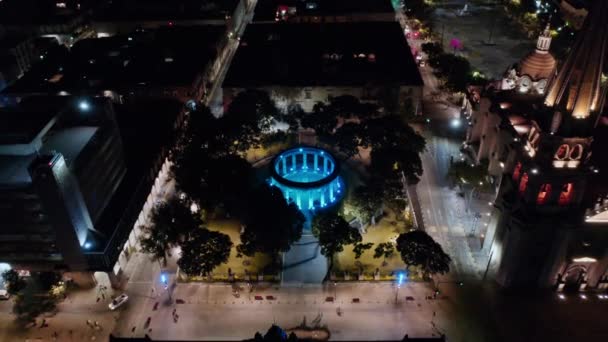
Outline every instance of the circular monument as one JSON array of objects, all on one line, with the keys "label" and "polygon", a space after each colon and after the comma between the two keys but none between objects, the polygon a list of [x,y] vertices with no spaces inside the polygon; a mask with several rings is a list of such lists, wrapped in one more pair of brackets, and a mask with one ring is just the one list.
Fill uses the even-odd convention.
[{"label": "circular monument", "polygon": [[315,147],[298,147],[283,151],[271,161],[271,175],[270,184],[281,189],[287,201],[295,203],[300,210],[314,210],[328,207],[336,203],[341,199],[344,192],[344,183],[340,175],[340,166],[338,161],[328,152]]}]

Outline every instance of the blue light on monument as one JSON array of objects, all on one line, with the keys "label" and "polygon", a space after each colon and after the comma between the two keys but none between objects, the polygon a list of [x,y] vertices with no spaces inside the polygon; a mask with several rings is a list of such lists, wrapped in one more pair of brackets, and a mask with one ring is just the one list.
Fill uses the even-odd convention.
[{"label": "blue light on monument", "polygon": [[314,147],[300,147],[284,151],[271,162],[271,172],[272,176],[269,183],[280,188],[287,200],[296,204],[300,210],[313,210],[321,208],[325,208],[339,202],[342,196],[340,190],[343,185],[343,179],[339,176],[340,170],[339,163],[331,154]]}]

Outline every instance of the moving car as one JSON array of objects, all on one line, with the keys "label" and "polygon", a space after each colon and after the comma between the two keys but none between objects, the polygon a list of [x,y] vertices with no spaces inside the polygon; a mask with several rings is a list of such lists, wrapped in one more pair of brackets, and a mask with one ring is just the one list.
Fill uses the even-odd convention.
[{"label": "moving car", "polygon": [[108,306],[110,310],[114,310],[116,309],[125,303],[128,299],[128,295],[126,294],[122,294],[118,297],[117,297],[114,299],[112,301]]},{"label": "moving car", "polygon": [[0,300],[8,300],[10,298],[10,294],[4,289],[0,289]]}]

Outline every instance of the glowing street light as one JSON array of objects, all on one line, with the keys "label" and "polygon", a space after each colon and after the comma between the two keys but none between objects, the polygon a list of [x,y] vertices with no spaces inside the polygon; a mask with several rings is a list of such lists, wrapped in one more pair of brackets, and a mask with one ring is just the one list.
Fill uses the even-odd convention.
[{"label": "glowing street light", "polygon": [[459,128],[461,125],[461,120],[459,118],[455,118],[451,120],[451,123],[450,123],[453,128]]},{"label": "glowing street light", "polygon": [[90,106],[91,107],[89,102],[85,100],[83,100],[79,102],[78,107],[81,111],[86,111],[90,110]]}]

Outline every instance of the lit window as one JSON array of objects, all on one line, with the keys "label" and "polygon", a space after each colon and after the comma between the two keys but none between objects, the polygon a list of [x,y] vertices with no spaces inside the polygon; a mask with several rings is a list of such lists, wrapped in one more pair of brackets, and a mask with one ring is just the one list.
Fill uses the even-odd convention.
[{"label": "lit window", "polygon": [[521,162],[518,162],[513,172],[513,180],[517,181],[519,178],[521,171],[522,166]]},{"label": "lit window", "polygon": [[56,5],[57,8],[66,8],[66,3],[64,2],[57,2]]},{"label": "lit window", "polygon": [[551,185],[549,184],[543,184],[540,188],[537,198],[537,204],[541,205],[545,204],[551,193]]},{"label": "lit window", "polygon": [[527,187],[528,179],[528,175],[527,173],[523,173],[519,185],[519,193],[522,194],[524,193]]},{"label": "lit window", "polygon": [[573,188],[574,188],[572,183],[567,183],[562,186],[562,188],[558,202],[559,205],[567,205],[571,203],[573,196],[573,192],[574,194]]}]

